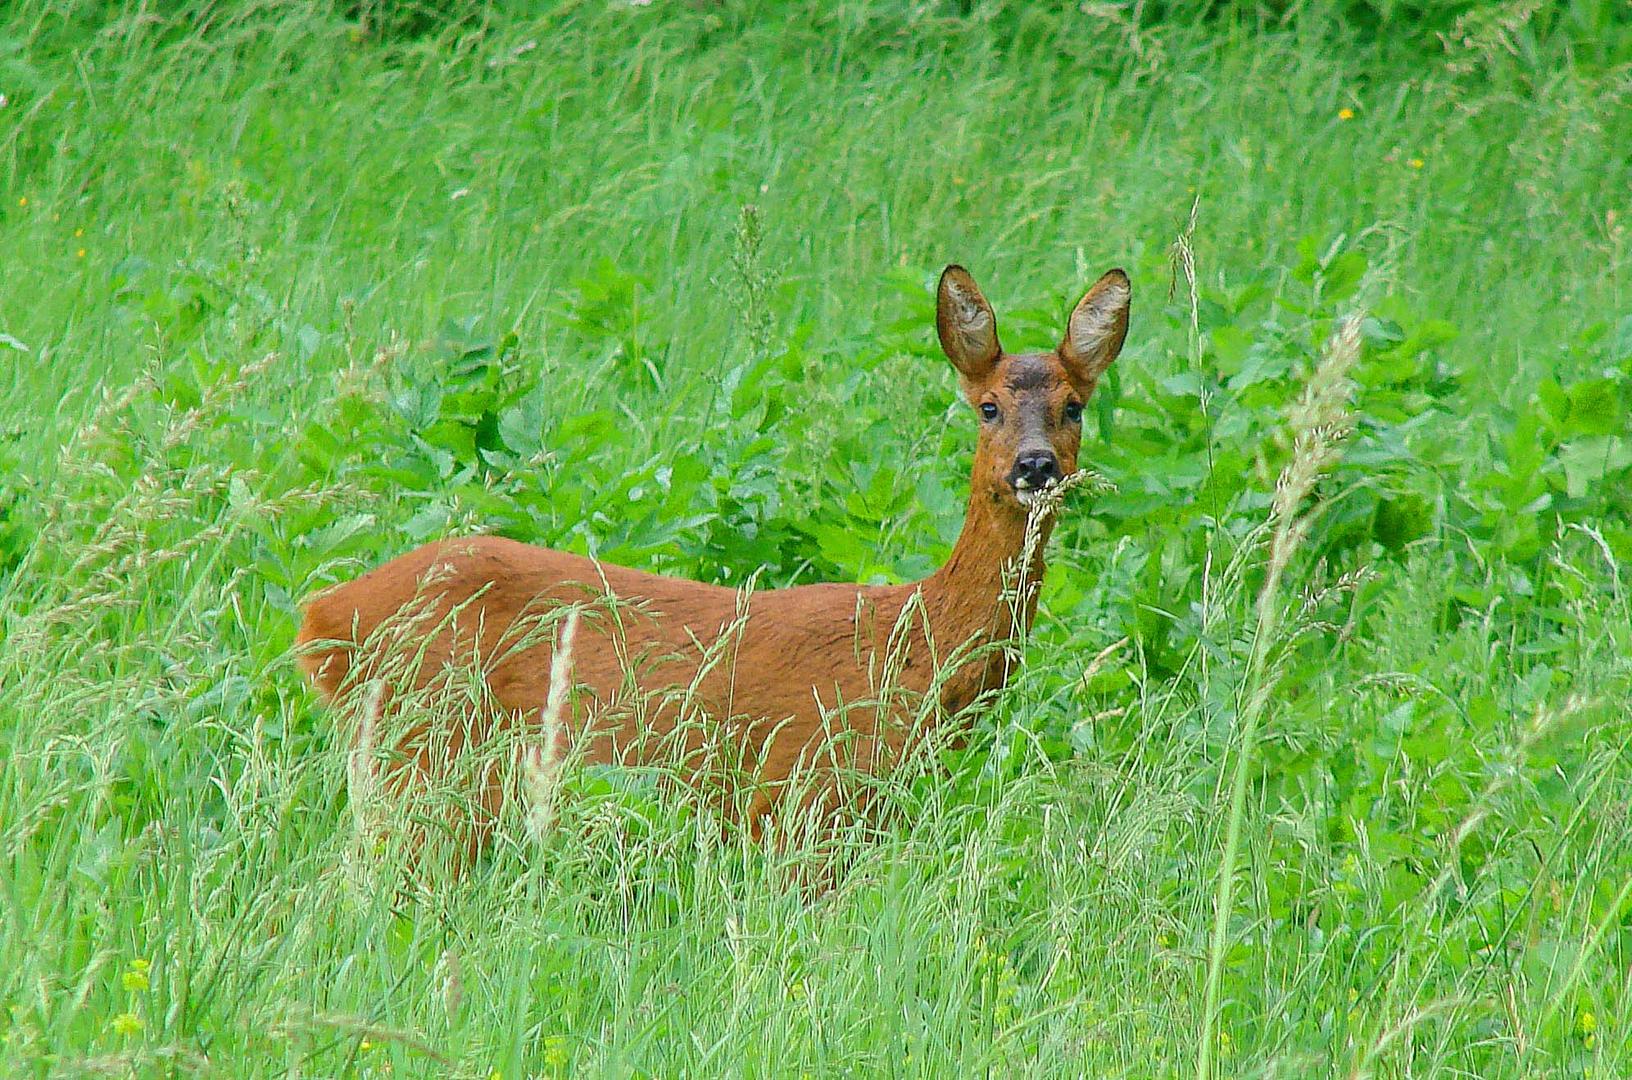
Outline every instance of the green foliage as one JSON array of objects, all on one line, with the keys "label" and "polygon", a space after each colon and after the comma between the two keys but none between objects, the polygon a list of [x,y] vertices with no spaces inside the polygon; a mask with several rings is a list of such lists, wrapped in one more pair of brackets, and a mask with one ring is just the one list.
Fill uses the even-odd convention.
[{"label": "green foliage", "polygon": [[[1627,312],[1627,37],[1614,6],[1388,3],[1159,5],[978,3],[421,5],[25,4],[0,23],[0,803],[0,1074],[459,1076],[794,1074],[1151,1076],[1195,1073],[1232,778],[1245,769],[1234,902],[1224,910],[1215,1060],[1221,1075],[1625,1075],[1629,1065],[1631,625],[1623,566],[1632,558],[1632,315]],[[413,894],[397,888],[389,852],[353,852],[343,735],[287,656],[302,597],[424,541],[478,529],[728,585],[913,580],[945,558],[961,521],[974,428],[932,334],[934,275],[953,258],[976,270],[1012,350],[1051,345],[1082,284],[1120,262],[1136,283],[1130,344],[1093,401],[1082,457],[1116,489],[1067,507],[1024,670],[940,768],[882,784],[878,832],[844,840],[848,871],[819,901],[790,884],[798,851],[758,850],[650,771],[592,768],[567,777],[557,830],[541,844],[510,828],[472,876]],[[1293,416],[1335,326],[1363,315],[1340,454],[1297,508],[1306,527],[1266,600],[1275,485],[1298,452]],[[1194,202],[1194,287],[1170,245]]]}]

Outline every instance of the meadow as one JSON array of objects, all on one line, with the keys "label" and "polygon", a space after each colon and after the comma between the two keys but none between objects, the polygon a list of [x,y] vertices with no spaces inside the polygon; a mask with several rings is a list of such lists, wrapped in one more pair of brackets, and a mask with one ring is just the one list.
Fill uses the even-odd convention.
[{"label": "meadow", "polygon": [[[1632,26],[1624,3],[1036,4],[850,1],[466,4],[457,18],[402,4],[15,1],[0,22],[0,1076],[463,1077],[965,1076],[1622,1077],[1632,1068]],[[913,580],[942,560],[960,528],[976,425],[933,335],[934,280],[948,261],[974,271],[1011,350],[1052,347],[1080,290],[1113,265],[1134,280],[1129,344],[1089,407],[1082,461],[1112,486],[1065,506],[1024,668],[957,751],[890,784],[896,814],[850,841],[846,873],[821,896],[789,885],[788,853],[762,851],[646,773],[604,769],[569,778],[560,827],[541,841],[513,831],[464,878],[407,890],[355,840],[341,737],[289,655],[302,597],[427,540],[481,530],[727,585]]]}]

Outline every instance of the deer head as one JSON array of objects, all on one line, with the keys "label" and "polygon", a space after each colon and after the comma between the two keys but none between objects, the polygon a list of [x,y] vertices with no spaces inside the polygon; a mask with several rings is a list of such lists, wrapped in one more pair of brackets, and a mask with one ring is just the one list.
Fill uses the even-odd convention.
[{"label": "deer head", "polygon": [[1049,352],[1005,354],[998,340],[994,312],[970,275],[961,266],[951,265],[944,270],[938,288],[937,329],[942,348],[959,374],[963,394],[978,413],[980,424],[972,481],[975,492],[988,494],[994,504],[1022,515],[1041,492],[1076,470],[1084,407],[1102,375],[1121,350],[1127,331],[1131,289],[1127,275],[1118,268],[1105,273],[1086,293],[1071,312],[1062,343]]}]

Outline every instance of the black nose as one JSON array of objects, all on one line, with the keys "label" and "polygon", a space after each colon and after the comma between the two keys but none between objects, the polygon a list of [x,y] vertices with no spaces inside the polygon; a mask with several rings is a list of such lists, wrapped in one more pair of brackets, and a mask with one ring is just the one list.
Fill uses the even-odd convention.
[{"label": "black nose", "polygon": [[1018,458],[1010,476],[1011,483],[1017,490],[1042,489],[1061,477],[1057,457],[1051,451],[1028,451]]}]

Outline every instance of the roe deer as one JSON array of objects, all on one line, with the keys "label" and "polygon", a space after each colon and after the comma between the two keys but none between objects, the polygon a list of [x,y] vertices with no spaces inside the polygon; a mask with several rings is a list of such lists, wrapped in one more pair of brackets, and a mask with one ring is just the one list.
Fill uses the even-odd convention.
[{"label": "roe deer", "polygon": [[[1011,648],[1034,618],[1054,500],[1041,494],[1076,472],[1084,404],[1124,344],[1131,296],[1130,279],[1119,269],[1104,274],[1070,312],[1063,340],[1053,351],[1009,355],[999,345],[994,312],[969,274],[954,264],[939,279],[935,328],[980,426],[966,519],[947,563],[923,581],[901,585],[816,584],[750,592],[657,575],[488,535],[427,544],[310,600],[299,633],[302,664],[327,697],[351,702],[361,714],[352,739],[371,753],[378,721],[397,717],[399,729],[384,739],[383,788],[398,798],[441,783],[466,803],[457,822],[437,821],[467,858],[475,856],[512,791],[519,745],[558,761],[567,751],[587,762],[675,764],[691,784],[705,780],[703,758],[724,748],[747,784],[729,782],[752,834],[800,809],[829,824],[865,800],[840,781],[846,775],[864,779],[897,762],[931,730],[1001,687],[1010,672]],[[583,615],[571,657],[574,709],[565,725],[543,720],[552,664],[551,624],[569,606]],[[1039,534],[1027,546],[1028,511],[1035,507]],[[438,707],[413,712],[430,694]]]}]

